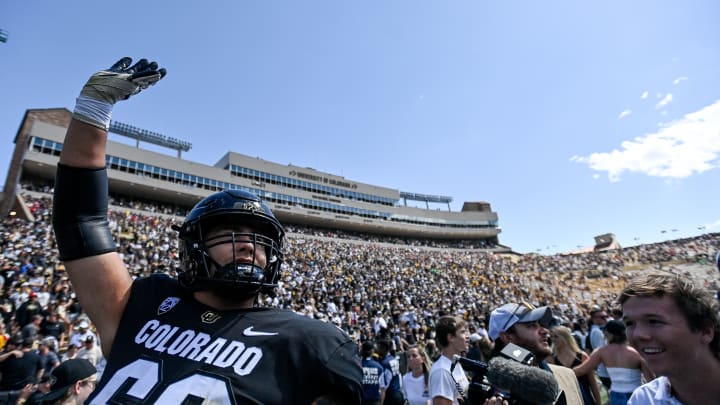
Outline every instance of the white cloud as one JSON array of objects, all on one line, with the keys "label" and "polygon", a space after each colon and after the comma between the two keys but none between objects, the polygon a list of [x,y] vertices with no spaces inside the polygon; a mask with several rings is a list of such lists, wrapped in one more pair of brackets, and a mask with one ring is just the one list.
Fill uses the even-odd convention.
[{"label": "white cloud", "polygon": [[688,80],[688,78],[684,76],[682,76],[677,78],[673,81],[673,85],[676,85],[680,83],[681,81]]},{"label": "white cloud", "polygon": [[617,182],[624,172],[639,173],[668,180],[685,178],[697,173],[702,173],[711,169],[720,167],[720,99],[714,103],[700,110],[686,115],[680,119],[661,126],[657,132],[637,137],[632,140],[622,142],[621,147],[610,152],[599,152],[584,156],[573,156],[570,161],[587,164],[594,171],[607,172],[610,182]]},{"label": "white cloud", "polygon": [[644,91],[641,96],[641,99],[647,99],[649,95],[649,92],[648,91]]},{"label": "white cloud", "polygon": [[673,99],[673,95],[669,93],[656,104],[655,109],[659,109],[664,107],[668,105],[672,100]]},{"label": "white cloud", "polygon": [[707,230],[708,229],[720,228],[720,219],[717,220],[711,223],[704,224],[704,226]]},{"label": "white cloud", "polygon": [[632,113],[632,111],[628,109],[626,109],[620,113],[618,117],[618,119],[622,119],[628,116]]}]

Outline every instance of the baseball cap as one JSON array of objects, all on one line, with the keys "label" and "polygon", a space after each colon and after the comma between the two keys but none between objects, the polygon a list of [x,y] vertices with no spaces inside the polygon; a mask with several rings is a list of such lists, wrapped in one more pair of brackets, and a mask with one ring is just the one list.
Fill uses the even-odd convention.
[{"label": "baseball cap", "polygon": [[40,344],[44,345],[50,348],[54,348],[55,347],[57,342],[55,338],[51,336],[49,336],[41,340]]},{"label": "baseball cap", "polygon": [[83,380],[95,374],[97,370],[88,360],[80,358],[77,358],[64,361],[51,372],[51,380],[53,381],[50,387],[50,391],[40,398],[42,402],[50,402],[55,401],[64,395],[68,388],[78,381]]},{"label": "baseball cap", "polygon": [[537,321],[544,326],[548,325],[551,321],[553,316],[550,308],[546,306],[536,308],[530,304],[526,303],[508,303],[492,311],[489,324],[489,335],[492,340],[497,339],[501,333],[506,331],[517,323],[528,323]]},{"label": "baseball cap", "polygon": [[79,323],[78,327],[82,329],[86,329],[90,327],[89,326],[88,322],[87,322],[83,320]]},{"label": "baseball cap", "polygon": [[622,321],[614,319],[607,322],[605,326],[601,328],[614,336],[624,336],[626,333],[626,326]]}]

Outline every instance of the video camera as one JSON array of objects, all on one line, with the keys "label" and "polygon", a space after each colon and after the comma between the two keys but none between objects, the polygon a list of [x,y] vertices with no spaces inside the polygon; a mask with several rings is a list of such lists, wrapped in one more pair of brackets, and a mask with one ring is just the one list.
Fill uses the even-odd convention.
[{"label": "video camera", "polygon": [[486,363],[455,355],[454,361],[461,364],[462,368],[471,375],[471,380],[467,395],[467,399],[470,404],[483,404],[485,400],[494,396],[502,398],[512,405],[549,404],[554,403],[560,392],[553,374],[533,365],[535,358],[533,354],[527,350],[509,342],[497,357]]}]

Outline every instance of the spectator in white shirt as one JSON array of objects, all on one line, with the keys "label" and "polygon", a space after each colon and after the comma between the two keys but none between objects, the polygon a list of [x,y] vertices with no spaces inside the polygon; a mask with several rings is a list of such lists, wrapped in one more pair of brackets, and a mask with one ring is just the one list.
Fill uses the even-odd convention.
[{"label": "spectator in white shirt", "polygon": [[658,404],[689,405],[716,404],[720,403],[720,352],[720,322],[718,302],[710,291],[702,287],[686,276],[662,272],[644,274],[632,279],[623,290],[619,298],[630,343],[639,351],[655,374],[661,376],[635,390],[628,403],[632,405]]}]

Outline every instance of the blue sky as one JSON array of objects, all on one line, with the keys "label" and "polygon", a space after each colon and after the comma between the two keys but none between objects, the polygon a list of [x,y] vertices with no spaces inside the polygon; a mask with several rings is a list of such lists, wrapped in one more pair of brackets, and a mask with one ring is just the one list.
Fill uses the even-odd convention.
[{"label": "blue sky", "polygon": [[8,42],[0,45],[0,177],[4,183],[14,136],[26,109],[64,107],[70,109],[86,77],[123,56],[155,58],[170,73],[159,85],[115,108],[113,119],[191,142],[194,147],[183,158],[212,165],[228,150],[276,162],[307,166],[354,180],[412,192],[453,196],[455,211],[466,201],[489,201],[500,216],[500,241],[522,252],[560,253],[593,244],[593,236],[613,231],[623,246],[720,231],[720,25],[716,24],[720,9],[718,1],[491,1],[315,1],[114,2],[34,0],[0,2],[0,28],[9,32]]}]

